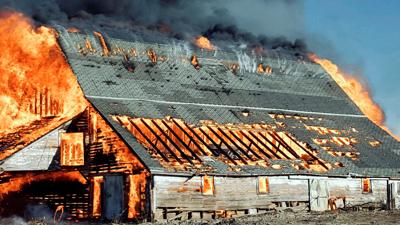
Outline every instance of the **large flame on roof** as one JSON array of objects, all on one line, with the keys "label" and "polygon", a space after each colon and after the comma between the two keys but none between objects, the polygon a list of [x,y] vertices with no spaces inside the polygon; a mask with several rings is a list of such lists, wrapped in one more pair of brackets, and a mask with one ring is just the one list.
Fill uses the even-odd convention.
[{"label": "large flame on roof", "polygon": [[329,60],[320,58],[314,54],[310,54],[309,56],[311,60],[321,65],[343,90],[353,101],[364,114],[372,121],[390,134],[400,142],[400,137],[393,134],[384,124],[385,118],[384,113],[380,106],[372,99],[371,95],[366,87],[354,76],[341,71],[339,67]]},{"label": "large flame on roof", "polygon": [[196,38],[195,43],[197,47],[208,50],[214,50],[216,49],[215,46],[214,47],[208,38],[207,40],[207,38],[203,36],[200,36]]},{"label": "large flame on roof", "polygon": [[0,15],[0,47],[1,51],[0,64],[0,133],[6,133],[21,125],[27,124],[43,117],[55,116],[63,118],[69,118],[75,115],[84,109],[85,105],[79,86],[57,43],[57,34],[53,29],[42,26],[38,27],[34,27],[29,19],[22,14],[17,12],[2,12]]}]

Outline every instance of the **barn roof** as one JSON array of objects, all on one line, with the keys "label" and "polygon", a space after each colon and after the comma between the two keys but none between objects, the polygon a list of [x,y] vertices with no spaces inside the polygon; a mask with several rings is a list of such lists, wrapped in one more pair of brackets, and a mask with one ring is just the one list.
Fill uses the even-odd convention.
[{"label": "barn roof", "polygon": [[[201,50],[187,44],[179,42],[160,44],[121,40],[105,37],[107,50],[98,35],[75,33],[71,33],[59,27],[60,36],[59,40],[68,61],[76,75],[86,97],[153,173],[208,173],[236,175],[283,174],[299,174],[340,175],[357,174],[366,176],[397,177],[400,170],[400,143],[369,120],[356,106],[325,71],[318,64],[276,51],[272,51],[265,57],[256,56],[251,53]],[[211,123],[215,129],[230,127],[240,133],[263,132],[271,136],[271,140],[285,146],[285,138],[292,141],[309,153],[308,157],[315,158],[328,165],[327,171],[319,171],[302,167],[306,158],[286,157],[273,157],[263,162],[263,156],[255,157],[263,152],[262,141],[249,141],[233,146],[224,131],[218,131],[214,138],[220,145],[212,147],[219,149],[222,156],[198,152],[185,153],[172,146],[162,149],[149,143],[157,140],[146,140],[135,131],[132,124],[147,125],[141,119],[153,123],[165,124],[153,131],[168,141],[186,145],[182,141],[170,139],[166,123],[172,124],[176,120],[193,130]],[[257,67],[261,62],[265,68],[272,68],[271,74],[257,73]],[[201,69],[196,69],[191,63],[193,55],[197,56]],[[152,52],[157,54],[157,61],[153,63],[148,55]],[[246,143],[260,146],[245,149]],[[244,163],[235,164],[235,160],[245,158]],[[126,125],[119,117],[128,119]],[[172,157],[182,158],[177,163]],[[190,165],[196,159],[199,163]],[[154,132],[148,127],[147,133]]]},{"label": "barn roof", "polygon": [[65,130],[65,128],[71,119],[69,118],[49,116],[50,117],[43,117],[39,120],[34,121],[16,128],[13,132],[2,134],[0,134],[0,170],[13,171],[26,171],[50,169],[50,164],[54,163],[54,157],[57,151],[58,145],[57,133],[61,130]]}]

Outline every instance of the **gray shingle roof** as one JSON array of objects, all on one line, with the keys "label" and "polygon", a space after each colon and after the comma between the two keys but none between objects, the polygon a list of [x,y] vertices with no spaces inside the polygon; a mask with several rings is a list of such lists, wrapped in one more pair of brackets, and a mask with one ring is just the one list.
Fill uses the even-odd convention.
[{"label": "gray shingle roof", "polygon": [[[269,75],[255,73],[252,64],[241,64],[241,71],[235,74],[228,68],[232,64],[238,62],[238,54],[231,52],[210,52],[185,48],[183,44],[159,44],[132,42],[107,38],[108,46],[113,49],[121,48],[126,50],[135,49],[138,56],[130,58],[136,69],[133,73],[124,68],[122,54],[113,54],[108,57],[101,56],[101,44],[90,35],[70,33],[59,27],[61,46],[87,98],[92,104],[124,139],[132,149],[152,171],[166,171],[127,130],[111,119],[111,115],[124,115],[143,118],[163,118],[167,116],[182,119],[191,124],[197,124],[202,120],[212,120],[218,123],[258,123],[275,124],[280,121],[286,125],[282,128],[276,128],[291,133],[300,141],[308,143],[318,151],[318,157],[328,162],[341,162],[345,167],[330,170],[327,174],[344,175],[355,173],[362,175],[386,177],[390,176],[397,177],[400,170],[400,144],[389,135],[365,117],[355,105],[319,65],[306,61],[301,61],[277,52],[272,53],[273,57],[262,58],[249,54],[256,64],[261,63],[272,67],[273,73]],[[358,160],[353,161],[347,156],[334,157],[315,143],[313,139],[328,139],[335,135],[321,135],[314,131],[307,130],[304,126],[320,126],[338,130],[358,141],[351,146],[339,146],[330,144],[333,152],[359,152]],[[206,163],[214,168],[214,172],[220,174],[319,174],[308,170],[300,172],[294,169],[289,161],[276,160],[271,163],[285,166],[280,170],[255,166],[242,166],[239,171],[230,171],[223,162],[211,160]],[[166,61],[153,64],[149,61],[146,52],[150,47],[160,56],[167,57]],[[96,51],[85,55],[79,52],[78,45],[84,46],[85,38],[89,39]],[[192,54],[197,54],[201,66],[201,70],[196,70],[188,60]],[[303,116],[315,118],[304,120],[295,117],[273,118],[268,113]],[[367,142],[378,140],[381,144],[377,147],[373,147]],[[252,113],[247,117],[241,116],[243,109]]]}]

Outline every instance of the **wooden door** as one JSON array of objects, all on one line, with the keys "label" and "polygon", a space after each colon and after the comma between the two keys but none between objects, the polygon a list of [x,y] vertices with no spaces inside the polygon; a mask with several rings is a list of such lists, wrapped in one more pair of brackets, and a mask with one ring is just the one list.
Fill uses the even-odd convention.
[{"label": "wooden door", "polygon": [[328,202],[329,194],[327,181],[322,179],[311,179],[309,180],[310,200],[310,210],[313,211],[323,211],[328,210]]},{"label": "wooden door", "polygon": [[104,209],[103,214],[105,219],[111,221],[120,220],[122,216],[123,212],[124,196],[124,183],[123,176],[121,175],[108,175],[110,176],[105,176],[104,185]]}]

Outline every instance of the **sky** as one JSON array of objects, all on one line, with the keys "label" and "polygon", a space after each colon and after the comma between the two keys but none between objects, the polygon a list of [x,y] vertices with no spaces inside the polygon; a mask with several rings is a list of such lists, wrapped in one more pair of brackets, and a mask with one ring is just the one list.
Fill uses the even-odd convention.
[{"label": "sky", "polygon": [[315,43],[309,43],[310,48],[321,56],[329,58],[342,67],[345,71],[353,73],[364,78],[372,91],[373,98],[384,110],[387,118],[386,123],[391,130],[400,135],[400,19],[400,0],[336,0],[332,1],[324,0],[304,0],[305,30]]}]

